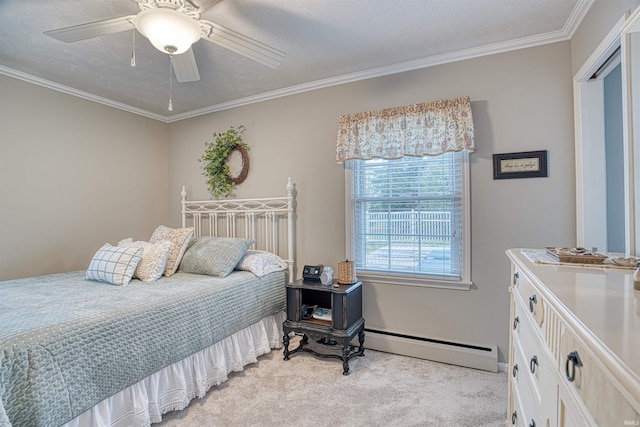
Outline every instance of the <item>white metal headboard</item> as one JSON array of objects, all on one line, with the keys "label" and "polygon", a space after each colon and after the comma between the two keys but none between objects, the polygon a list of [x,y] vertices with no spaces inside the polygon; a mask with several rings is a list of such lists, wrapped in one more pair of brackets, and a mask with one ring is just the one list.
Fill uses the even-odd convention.
[{"label": "white metal headboard", "polygon": [[[202,235],[251,238],[256,241],[252,248],[268,251],[277,254],[287,262],[289,273],[289,281],[294,281],[295,228],[294,185],[289,177],[286,188],[287,195],[283,197],[247,199],[192,201],[187,201],[185,185],[182,189],[181,193],[182,205],[182,227],[188,227],[189,218],[194,228],[194,238]],[[284,239],[288,242],[286,248],[280,248],[279,241]],[[285,222],[287,227],[279,227],[281,222]]]}]

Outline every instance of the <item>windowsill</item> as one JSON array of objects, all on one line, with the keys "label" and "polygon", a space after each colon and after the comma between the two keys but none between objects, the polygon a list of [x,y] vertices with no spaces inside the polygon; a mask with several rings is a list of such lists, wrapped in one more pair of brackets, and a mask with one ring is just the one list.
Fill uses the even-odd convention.
[{"label": "windowsill", "polygon": [[399,286],[408,286],[454,290],[463,291],[469,291],[473,283],[470,281],[450,281],[442,279],[421,277],[413,275],[390,274],[374,272],[358,271],[357,274],[358,280],[365,282],[374,282],[380,284]]}]

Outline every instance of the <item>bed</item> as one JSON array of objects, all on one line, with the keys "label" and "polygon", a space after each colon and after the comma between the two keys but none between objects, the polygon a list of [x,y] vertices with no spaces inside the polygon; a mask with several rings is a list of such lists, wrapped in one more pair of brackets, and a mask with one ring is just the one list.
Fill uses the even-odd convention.
[{"label": "bed", "polygon": [[[256,361],[257,357],[281,346],[285,304],[284,284],[294,277],[294,186],[289,178],[285,197],[215,201],[188,201],[184,186],[182,190],[182,230],[192,230],[192,235],[172,274],[150,282],[134,279],[126,286],[114,286],[87,279],[97,254],[87,270],[0,282],[0,426],[142,426],[161,421],[162,413],[185,408],[194,397],[202,397],[210,387],[226,381],[228,374]],[[231,242],[244,241],[242,256],[226,277],[203,273],[197,268],[208,268],[217,262],[202,256],[197,247],[212,247],[210,243]],[[272,257],[280,261],[278,268],[268,262]]]}]

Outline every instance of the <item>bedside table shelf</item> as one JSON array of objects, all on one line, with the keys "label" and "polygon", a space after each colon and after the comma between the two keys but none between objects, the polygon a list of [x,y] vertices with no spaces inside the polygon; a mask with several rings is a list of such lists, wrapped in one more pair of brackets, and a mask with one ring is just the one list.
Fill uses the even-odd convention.
[{"label": "bedside table shelf", "polygon": [[[343,361],[343,375],[349,375],[349,360],[356,356],[364,356],[364,320],[362,316],[362,282],[349,285],[340,285],[336,288],[316,282],[298,280],[286,285],[287,299],[287,319],[283,324],[284,360],[288,360],[291,355],[301,351],[308,352],[322,358],[335,358]],[[302,305],[314,305],[332,310],[332,321],[311,318],[303,320],[302,311]],[[307,346],[310,337],[329,347],[337,344],[341,350],[340,355],[315,351]],[[298,346],[294,350],[289,350],[290,332],[302,333],[302,338]],[[349,343],[358,335],[359,345],[357,349]]]}]

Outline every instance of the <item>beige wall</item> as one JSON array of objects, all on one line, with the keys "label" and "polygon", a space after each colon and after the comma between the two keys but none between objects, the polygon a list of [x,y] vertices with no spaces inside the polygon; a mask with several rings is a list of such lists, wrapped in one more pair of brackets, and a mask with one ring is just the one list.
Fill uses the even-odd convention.
[{"label": "beige wall", "polygon": [[[344,170],[334,162],[338,115],[468,95],[472,98],[477,150],[471,157],[472,272],[473,288],[470,292],[366,283],[364,293],[364,310],[368,328],[478,344],[497,344],[501,351],[500,360],[505,361],[508,342],[508,288],[510,269],[504,250],[513,247],[573,246],[575,242],[574,173],[571,43],[563,42],[323,89],[215,113],[170,124],[169,198],[171,223],[178,225],[180,220],[178,206],[180,185],[187,185],[191,198],[209,198],[198,160],[211,133],[242,124],[246,126],[245,140],[250,146],[251,167],[248,178],[237,190],[237,197],[283,195],[287,176],[293,177],[298,193],[297,249],[298,275],[303,264],[322,263],[335,267],[345,256],[344,216]],[[492,176],[492,153],[549,149],[549,178],[493,181]]]},{"label": "beige wall", "polygon": [[0,280],[81,269],[85,269],[96,250],[105,242],[116,243],[119,239],[130,236],[147,240],[154,227],[168,219],[167,176],[168,125],[149,119],[0,75]]}]

